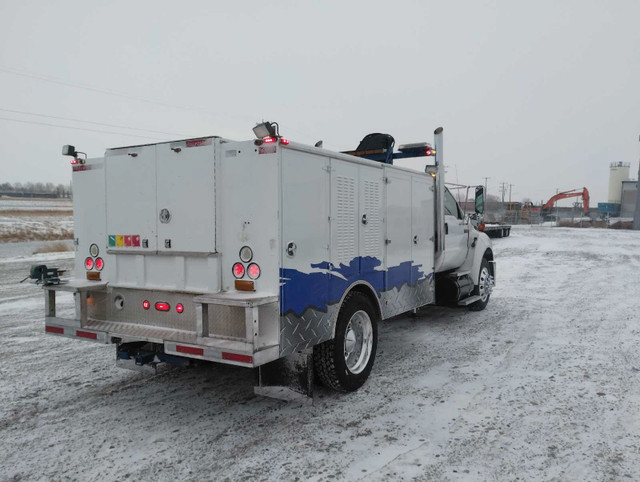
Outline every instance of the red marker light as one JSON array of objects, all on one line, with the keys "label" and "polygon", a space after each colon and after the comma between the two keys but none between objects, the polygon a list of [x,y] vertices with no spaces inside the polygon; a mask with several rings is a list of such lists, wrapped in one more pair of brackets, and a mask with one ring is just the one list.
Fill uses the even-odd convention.
[{"label": "red marker light", "polygon": [[84,262],[86,270],[90,270],[93,269],[94,265],[94,262],[93,258],[89,257],[87,257]]},{"label": "red marker light", "polygon": [[427,149],[426,152],[426,156],[430,156],[432,155],[432,151],[429,149]]},{"label": "red marker light", "polygon": [[280,138],[280,144],[283,145],[289,145],[290,141],[287,139],[282,138],[281,140]]},{"label": "red marker light", "polygon": [[156,310],[166,312],[170,310],[170,306],[168,303],[164,302],[157,302],[155,305]]},{"label": "red marker light", "polygon": [[273,143],[277,140],[275,138],[271,137],[266,137],[268,138],[264,138],[263,141],[265,143]]},{"label": "red marker light", "polygon": [[183,313],[184,309],[184,306],[182,304],[178,303],[176,306],[176,311],[179,313]]},{"label": "red marker light", "polygon": [[95,261],[95,266],[96,270],[101,271],[104,267],[104,263],[103,259],[99,257]]},{"label": "red marker light", "polygon": [[248,274],[251,279],[257,279],[260,275],[260,267],[256,263],[252,263],[248,266],[247,271]]},{"label": "red marker light", "polygon": [[242,263],[235,263],[232,269],[234,277],[238,278],[238,279],[243,277],[245,273],[245,269]]},{"label": "red marker light", "polygon": [[150,302],[148,300],[144,300],[142,304],[143,309],[148,310],[150,307]]}]

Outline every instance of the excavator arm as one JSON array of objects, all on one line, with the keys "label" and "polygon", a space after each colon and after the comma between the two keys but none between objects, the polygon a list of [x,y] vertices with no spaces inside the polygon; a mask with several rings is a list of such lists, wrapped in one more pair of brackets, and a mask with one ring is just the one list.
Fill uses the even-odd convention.
[{"label": "excavator arm", "polygon": [[544,212],[550,212],[555,202],[561,199],[572,197],[582,197],[583,203],[584,215],[588,214],[589,208],[589,202],[590,198],[588,189],[584,186],[582,190],[576,189],[568,191],[558,193],[553,196],[543,205],[542,210]]}]

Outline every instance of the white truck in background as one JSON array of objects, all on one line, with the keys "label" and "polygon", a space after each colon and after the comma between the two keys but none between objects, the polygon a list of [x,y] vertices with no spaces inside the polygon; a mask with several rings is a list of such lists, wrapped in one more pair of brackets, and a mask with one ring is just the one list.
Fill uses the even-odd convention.
[{"label": "white truck in background", "polygon": [[[117,364],[141,367],[167,362],[181,365],[192,358],[258,369],[258,393],[269,394],[269,387],[283,385],[280,375],[294,366],[304,366],[325,385],[340,391],[354,391],[365,383],[375,360],[379,321],[435,303],[453,303],[481,311],[488,303],[495,279],[495,261],[489,237],[475,229],[444,185],[442,128],[436,129],[434,147],[426,143],[405,145],[395,152],[392,137],[378,134],[367,136],[356,151],[342,153],[291,142],[279,135],[276,123],[263,123],[254,129],[257,139],[238,142],[216,136],[110,149],[100,158],[82,159],[72,146],[64,147],[63,154],[72,155],[76,257],[74,277],[66,282],[45,279],[45,329],[47,334],[116,345]],[[76,305],[75,319],[57,317],[55,303],[58,291],[73,292]],[[435,155],[435,164],[427,165],[424,173],[394,166],[393,159]],[[481,188],[476,194],[476,211],[481,213],[484,193]],[[312,385],[310,374],[301,391],[309,393]]]}]

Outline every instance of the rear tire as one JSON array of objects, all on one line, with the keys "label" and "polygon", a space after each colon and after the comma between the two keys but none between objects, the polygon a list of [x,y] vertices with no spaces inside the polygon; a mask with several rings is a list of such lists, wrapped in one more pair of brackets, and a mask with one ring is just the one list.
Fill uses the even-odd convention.
[{"label": "rear tire", "polygon": [[373,366],[377,347],[377,326],[379,319],[377,311],[367,296],[359,292],[351,292],[346,297],[338,315],[334,339],[322,343],[314,347],[314,365],[316,373],[323,385],[338,391],[347,392],[354,391],[361,387],[367,379]]},{"label": "rear tire", "polygon": [[478,281],[478,285],[474,289],[473,295],[478,295],[482,298],[468,306],[471,311],[480,311],[484,310],[488,303],[493,286],[493,278],[492,278],[488,260],[484,257],[481,263]]}]

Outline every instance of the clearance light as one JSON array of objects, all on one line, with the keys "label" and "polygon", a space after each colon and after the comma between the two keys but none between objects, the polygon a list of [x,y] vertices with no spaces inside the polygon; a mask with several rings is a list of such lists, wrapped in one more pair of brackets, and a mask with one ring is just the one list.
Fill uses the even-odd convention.
[{"label": "clearance light", "polygon": [[245,273],[245,269],[242,263],[235,263],[232,269],[234,277],[238,278],[238,279],[243,277]]},{"label": "clearance light", "polygon": [[247,270],[248,276],[252,279],[257,279],[260,275],[260,269],[259,265],[255,263],[251,263],[248,267]]},{"label": "clearance light", "polygon": [[176,306],[176,310],[179,314],[184,312],[184,306],[182,304],[178,303]]},{"label": "clearance light", "polygon": [[94,261],[93,258],[89,257],[87,257],[84,262],[84,263],[86,270],[90,270],[93,269],[94,265]]},{"label": "clearance light", "polygon": [[280,138],[280,144],[283,145],[289,145],[290,141],[287,139],[282,138],[281,140]]},{"label": "clearance light", "polygon": [[268,138],[264,138],[263,141],[265,143],[272,143],[276,142],[276,138],[272,137],[266,137]]},{"label": "clearance light", "polygon": [[161,311],[165,312],[170,311],[170,307],[169,303],[163,302],[158,302],[155,304],[155,308],[157,311]]},{"label": "clearance light", "polygon": [[102,258],[97,258],[95,261],[95,267],[97,271],[101,271],[104,267],[104,262]]},{"label": "clearance light", "polygon": [[148,310],[150,307],[151,306],[149,301],[148,300],[144,300],[142,304],[143,309]]},{"label": "clearance light", "polygon": [[483,224],[485,223],[481,224],[478,226],[478,230],[480,231],[484,231],[485,228],[485,224]]}]

